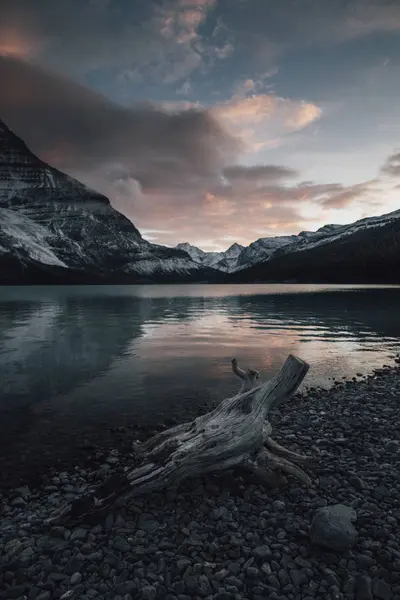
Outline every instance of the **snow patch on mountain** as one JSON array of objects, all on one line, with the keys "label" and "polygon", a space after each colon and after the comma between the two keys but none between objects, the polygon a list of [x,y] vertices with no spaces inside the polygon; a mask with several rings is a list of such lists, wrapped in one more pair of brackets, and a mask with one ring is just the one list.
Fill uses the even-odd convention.
[{"label": "snow patch on mountain", "polygon": [[299,236],[293,235],[288,236],[281,236],[261,238],[252,243],[241,252],[237,259],[237,261],[233,271],[240,270],[257,263],[268,259],[279,249],[285,246],[295,243]]},{"label": "snow patch on mountain", "polygon": [[364,218],[353,223],[344,225],[334,224],[327,224],[315,231],[303,231],[296,235],[270,237],[260,238],[246,247],[234,243],[228,250],[221,252],[206,252],[188,243],[179,244],[175,247],[186,251],[196,263],[209,266],[228,273],[234,273],[245,269],[256,264],[270,260],[275,256],[310,249],[320,245],[331,243],[343,237],[352,235],[359,231],[383,226],[396,219],[400,219],[400,210],[380,216]]},{"label": "snow patch on mountain", "polygon": [[0,238],[2,243],[3,253],[10,252],[10,249],[17,252],[21,249],[25,251],[29,257],[35,260],[48,265],[53,265],[67,268],[67,265],[56,256],[49,245],[50,236],[48,230],[44,227],[34,222],[26,216],[18,214],[14,211],[0,208]]},{"label": "snow patch on mountain", "polygon": [[283,253],[288,253],[292,252],[308,250],[315,247],[327,244],[352,235],[360,231],[365,230],[382,227],[400,218],[400,209],[389,213],[375,217],[367,217],[350,224],[340,225],[326,225],[305,238],[299,240],[293,244],[284,248]]},{"label": "snow patch on mountain", "polygon": [[127,272],[134,272],[143,275],[170,274],[179,274],[186,275],[198,270],[198,264],[193,261],[182,258],[176,258],[156,259],[145,259],[136,261],[127,265],[124,269]]}]

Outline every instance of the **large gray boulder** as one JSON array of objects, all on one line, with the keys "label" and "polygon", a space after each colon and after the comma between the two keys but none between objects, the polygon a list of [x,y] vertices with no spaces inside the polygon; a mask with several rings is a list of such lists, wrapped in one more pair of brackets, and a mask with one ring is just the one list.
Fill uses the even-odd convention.
[{"label": "large gray boulder", "polygon": [[327,548],[334,550],[344,550],[353,547],[357,538],[357,531],[353,524],[357,517],[355,510],[342,504],[334,505],[318,509],[314,517],[311,525],[310,538],[312,543]]}]

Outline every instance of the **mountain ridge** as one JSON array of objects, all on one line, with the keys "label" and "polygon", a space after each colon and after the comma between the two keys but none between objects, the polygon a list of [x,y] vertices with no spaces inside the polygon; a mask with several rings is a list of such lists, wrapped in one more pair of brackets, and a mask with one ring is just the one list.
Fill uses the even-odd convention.
[{"label": "mountain ridge", "polygon": [[345,237],[353,235],[361,230],[365,230],[387,226],[390,222],[400,220],[400,209],[379,216],[365,217],[348,224],[327,224],[314,231],[302,231],[298,234],[260,238],[245,247],[238,245],[242,249],[231,257],[229,263],[227,259],[231,246],[228,250],[219,252],[206,252],[190,244],[178,244],[176,248],[185,247],[192,259],[200,264],[209,264],[226,272],[239,277],[238,272],[243,271],[260,263],[264,263],[294,252],[303,252],[319,246],[333,243]]},{"label": "mountain ridge", "polygon": [[216,283],[268,281],[346,282],[352,278],[373,281],[400,282],[400,210],[376,217],[367,217],[346,225],[328,224],[315,231],[303,231],[296,235],[260,238],[245,247],[235,242],[224,252],[206,252],[186,242],[171,248],[146,241],[131,221],[112,207],[108,198],[49,165],[34,155],[22,139],[18,137],[0,120],[0,284],[39,283],[118,283],[211,282]]},{"label": "mountain ridge", "polygon": [[[179,281],[214,279],[220,275],[212,269],[201,267],[191,259],[186,252],[151,243],[143,239],[139,231],[129,219],[114,209],[106,197],[49,165],[34,155],[22,139],[17,136],[0,119],[0,282],[4,284],[19,282],[18,277],[27,278],[29,269],[35,270],[43,268],[48,274],[50,281],[74,280],[74,273],[84,280],[86,272],[89,280],[101,282],[116,281],[132,282],[170,278]],[[21,275],[15,276],[20,271],[15,266],[21,263]]]}]

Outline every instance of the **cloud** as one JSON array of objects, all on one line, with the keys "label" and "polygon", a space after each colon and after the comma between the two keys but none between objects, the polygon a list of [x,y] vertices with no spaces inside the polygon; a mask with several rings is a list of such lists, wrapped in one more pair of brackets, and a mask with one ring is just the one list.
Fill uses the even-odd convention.
[{"label": "cloud", "polygon": [[[362,185],[365,189],[363,195],[359,186],[344,186],[338,183],[326,184],[318,184],[310,182],[289,186],[274,182],[261,185],[259,180],[239,180],[232,177],[230,181],[224,182],[220,181],[219,185],[208,185],[204,182],[204,190],[188,190],[182,194],[171,195],[165,190],[156,190],[148,192],[152,210],[151,215],[142,213],[144,204],[140,204],[137,223],[143,222],[145,229],[154,229],[158,231],[157,240],[168,245],[174,245],[179,241],[188,241],[205,249],[222,249],[228,247],[234,238],[246,245],[260,237],[297,233],[301,230],[316,229],[333,207],[339,210],[359,202],[358,210],[370,205],[368,194],[372,185],[370,181]],[[266,171],[272,167],[265,165]]]},{"label": "cloud", "polygon": [[249,61],[245,68],[257,80],[257,73],[276,67],[278,59],[285,53],[301,46],[341,42],[361,38],[374,33],[400,33],[400,5],[397,0],[362,0],[335,2],[331,0],[281,0],[277,3],[270,0],[250,0],[242,4],[237,1],[229,3],[229,10],[215,0],[148,0],[140,2],[127,2],[117,0],[0,0],[0,53],[35,60],[42,65],[82,80],[89,74],[101,71],[128,83],[144,80],[154,83],[163,82],[169,84],[182,81],[193,73],[205,74],[219,61],[227,60],[238,51]]},{"label": "cloud", "polygon": [[336,31],[336,35],[338,39],[352,39],[369,35],[375,33],[383,33],[400,32],[400,6],[397,0],[357,0],[359,2],[349,3],[344,14],[343,27]]},{"label": "cloud", "polygon": [[167,0],[122,6],[119,1],[67,0],[43,0],[33,3],[29,0],[0,0],[0,54],[37,60],[42,65],[81,79],[88,73],[99,70],[125,74],[127,79],[133,75],[137,81],[142,76],[154,81],[174,82],[186,77],[198,68],[206,68],[209,57],[213,53],[213,59],[227,57],[231,50],[223,39],[218,46],[215,42],[210,46],[200,37],[199,30],[215,7],[217,0]]},{"label": "cloud", "polygon": [[278,2],[271,0],[248,0],[242,3],[237,0],[230,4],[230,10],[223,16],[236,47],[245,52],[249,62],[254,70],[267,69],[277,66],[284,55],[312,47],[316,48],[345,43],[362,39],[375,34],[389,33],[394,34],[400,33],[400,3],[396,0],[282,0]]},{"label": "cloud", "polygon": [[231,160],[240,147],[236,139],[223,128],[209,111],[197,109],[169,112],[156,105],[139,104],[127,109],[112,102],[103,96],[68,79],[52,74],[24,61],[2,57],[0,61],[0,80],[8,82],[0,96],[0,114],[19,132],[26,132],[27,141],[43,156],[49,160],[58,162],[58,166],[70,169],[89,169],[100,168],[109,163],[116,163],[128,168],[138,169],[141,165],[166,159],[178,162],[180,170],[203,174],[209,172]]},{"label": "cloud", "polygon": [[[248,79],[235,85],[236,94],[228,100],[212,105],[205,106],[198,102],[184,101],[167,101],[161,103],[165,110],[172,111],[202,107],[208,110],[223,127],[227,131],[241,142],[243,153],[255,153],[263,149],[277,146],[281,144],[287,135],[302,130],[322,117],[322,109],[313,103],[302,100],[282,98],[274,94],[258,94],[252,93],[259,88],[259,82]],[[269,73],[265,73],[264,78],[268,77]]]},{"label": "cloud", "polygon": [[[77,83],[39,68],[35,65],[12,57],[2,57],[0,61],[0,81],[7,81],[0,95],[0,114],[14,131],[24,139],[36,154],[55,166],[71,174],[107,195],[115,207],[132,219],[139,229],[165,231],[159,234],[156,241],[172,245],[186,239],[195,243],[208,238],[211,244],[224,246],[224,235],[249,243],[258,237],[286,232],[291,233],[307,228],[331,206],[341,207],[362,199],[362,187],[304,182],[288,185],[288,181],[298,180],[299,174],[288,166],[265,164],[252,166],[239,164],[245,149],[243,145],[244,129],[252,124],[256,128],[273,127],[274,119],[278,119],[277,132],[293,131],[305,105],[273,96],[248,103],[240,100],[213,107],[194,106],[190,103],[160,104],[137,104],[127,109]],[[311,206],[314,213],[306,219],[303,208]],[[228,125],[236,122],[238,136]]]},{"label": "cloud", "polygon": [[236,82],[233,87],[233,96],[236,100],[243,99],[257,95],[266,93],[266,91],[271,91],[273,84],[271,80],[280,70],[276,67],[275,67],[267,71],[258,75],[257,78],[248,78]]},{"label": "cloud", "polygon": [[230,181],[244,181],[259,182],[274,181],[298,176],[298,172],[295,170],[284,166],[274,165],[256,165],[252,166],[234,165],[224,169],[223,174],[226,179]]},{"label": "cloud", "polygon": [[295,4],[290,0],[283,0],[283,5],[289,8],[287,30],[295,39],[295,44],[316,45],[322,45],[348,42],[366,37],[374,34],[387,33],[400,33],[400,5],[397,0],[345,0],[341,2],[334,2],[330,0],[309,0],[306,6],[301,2]]},{"label": "cloud", "polygon": [[400,176],[400,152],[397,152],[388,157],[388,158],[383,166],[381,170],[383,174],[394,176]]},{"label": "cloud", "polygon": [[340,209],[346,208],[356,200],[361,199],[366,199],[367,196],[376,180],[370,180],[372,181],[365,182],[351,186],[344,186],[336,192],[332,194],[322,202],[323,206],[327,208]]},{"label": "cloud", "polygon": [[[367,197],[368,192],[373,192],[377,180],[372,180],[348,186],[338,183],[329,183],[323,184],[311,182],[302,182],[292,185],[287,185],[279,182],[279,177],[272,177],[268,180],[254,177],[245,179],[231,178],[228,184],[217,189],[216,193],[223,197],[238,200],[246,198],[246,203],[261,199],[269,205],[287,205],[298,206],[304,203],[312,204],[317,208],[345,208],[358,199]],[[271,171],[272,176],[274,170],[285,172],[286,168],[269,165],[259,166],[260,170]],[[296,172],[288,169],[288,176],[296,177]]]},{"label": "cloud", "polygon": [[191,91],[191,85],[190,81],[187,80],[183,82],[183,83],[176,91],[177,94],[186,95],[188,95]]},{"label": "cloud", "polygon": [[217,45],[214,49],[214,53],[217,58],[221,60],[228,58],[233,55],[235,49],[234,45],[230,42],[225,42],[222,46],[218,47]]},{"label": "cloud", "polygon": [[[283,98],[272,94],[260,94],[243,97],[233,97],[230,101],[220,104],[213,108],[213,112],[216,116],[232,134],[239,137],[250,151],[256,152],[276,142],[276,139],[287,134],[304,128],[321,117],[322,113],[321,108],[312,103]],[[248,86],[253,84],[252,80],[248,80]]]}]

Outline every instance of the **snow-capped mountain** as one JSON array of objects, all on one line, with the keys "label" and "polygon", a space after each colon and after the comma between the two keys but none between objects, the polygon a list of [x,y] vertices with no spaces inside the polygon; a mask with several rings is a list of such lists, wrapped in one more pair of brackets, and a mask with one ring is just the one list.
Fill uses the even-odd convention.
[{"label": "snow-capped mountain", "polygon": [[378,217],[365,218],[349,225],[326,225],[314,232],[302,232],[297,235],[261,238],[246,247],[235,243],[223,252],[206,252],[185,242],[172,249],[145,241],[131,221],[113,208],[107,198],[47,164],[34,155],[20,139],[0,119],[0,283],[72,283],[111,282],[115,283],[193,281],[225,282],[230,281],[400,281],[400,210]]},{"label": "snow-capped mountain", "polygon": [[362,219],[348,225],[327,225],[314,232],[302,232],[292,243],[284,245],[267,257],[247,265],[233,274],[233,279],[238,282],[253,281],[270,281],[360,283],[378,282],[387,283],[400,283],[400,210],[380,216]]},{"label": "snow-capped mountain", "polygon": [[[347,225],[328,224],[315,231],[303,231],[295,235],[260,238],[246,247],[235,244],[224,252],[205,252],[198,248],[189,244],[178,244],[177,248],[184,249],[198,264],[211,266],[216,269],[231,274],[236,282],[243,278],[247,281],[257,278],[264,273],[272,273],[274,280],[297,279],[300,271],[307,269],[307,265],[312,258],[307,251],[327,246],[320,256],[331,253],[335,256],[339,256],[338,244],[348,244],[350,254],[341,258],[343,269],[347,269],[346,264],[359,252],[359,248],[352,249],[352,244],[358,244],[357,240],[362,239],[363,247],[368,248],[370,244],[380,245],[379,240],[393,235],[393,239],[389,239],[386,244],[386,252],[389,253],[400,244],[400,210],[382,216],[366,218]],[[321,280],[329,276],[325,267],[322,263],[315,280]],[[286,272],[288,263],[296,263],[296,271]],[[399,246],[397,268],[400,280],[400,248]],[[379,262],[379,256],[371,249],[373,260]],[[281,265],[281,274],[275,265]],[[340,265],[335,263],[335,269],[340,269]],[[368,280],[365,274],[364,279]],[[318,253],[316,249],[314,254]]]},{"label": "snow-capped mountain", "polygon": [[129,219],[114,209],[107,198],[47,164],[34,155],[27,146],[0,120],[0,283],[22,282],[30,276],[30,272],[42,273],[41,280],[74,280],[80,273],[82,282],[86,276],[92,280],[134,281],[141,279],[157,280],[165,276],[172,280],[201,280],[215,277],[215,271],[195,263],[186,252],[150,243],[142,238],[141,234]]},{"label": "snow-capped mountain", "polygon": [[198,264],[214,268],[224,272],[233,272],[237,265],[238,258],[244,249],[244,247],[237,243],[235,243],[229,247],[226,251],[218,252],[207,252],[200,249],[199,248],[188,243],[181,243],[176,246],[177,249],[183,250],[188,253],[191,258]]},{"label": "snow-capped mountain", "polygon": [[268,259],[275,252],[279,249],[285,246],[296,242],[299,236],[293,235],[288,236],[280,236],[268,238],[261,238],[252,243],[247,247],[238,255],[234,271],[245,268],[260,261]]}]

